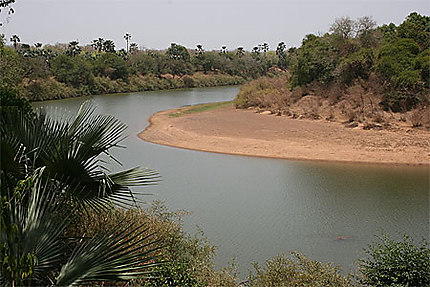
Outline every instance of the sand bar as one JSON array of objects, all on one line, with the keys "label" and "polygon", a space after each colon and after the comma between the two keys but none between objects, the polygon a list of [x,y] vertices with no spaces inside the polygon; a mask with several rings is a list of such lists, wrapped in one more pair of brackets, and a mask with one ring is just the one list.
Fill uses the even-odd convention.
[{"label": "sand bar", "polygon": [[258,114],[251,110],[240,110],[230,106],[202,112],[173,117],[168,116],[176,110],[161,111],[155,114],[150,118],[150,125],[138,135],[143,140],[158,144],[188,149],[221,153],[251,156],[301,160],[330,161],[406,165],[430,165],[430,152],[429,147],[430,135],[429,131],[405,127],[401,127],[394,130],[365,130],[361,128],[349,128],[340,123],[315,120],[301,120],[280,116]]}]

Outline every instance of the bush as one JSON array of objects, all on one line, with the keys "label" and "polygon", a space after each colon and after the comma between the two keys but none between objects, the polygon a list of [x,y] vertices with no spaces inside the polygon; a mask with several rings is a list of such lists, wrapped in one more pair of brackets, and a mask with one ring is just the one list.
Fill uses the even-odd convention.
[{"label": "bush", "polygon": [[260,265],[254,263],[254,273],[249,276],[248,287],[272,287],[307,286],[351,286],[352,284],[349,279],[339,274],[339,268],[335,267],[330,264],[324,264],[320,262],[307,259],[305,256],[297,253],[292,253],[293,257],[289,258],[285,255],[278,256],[266,261],[266,265],[263,269]]},{"label": "bush", "polygon": [[24,98],[19,98],[17,92],[14,90],[1,87],[0,88],[0,115],[5,112],[10,110],[13,111],[19,110],[20,111],[24,114],[31,114],[33,113],[32,108],[28,100]]},{"label": "bush", "polygon": [[336,73],[340,80],[342,82],[346,84],[351,84],[354,79],[360,78],[368,80],[373,63],[373,59],[374,57],[372,49],[362,49],[342,59],[339,65],[336,69]]},{"label": "bush", "polygon": [[420,100],[417,94],[413,94],[404,92],[393,92],[384,95],[380,104],[386,112],[390,110],[394,112],[404,112],[408,111],[414,107],[416,106],[416,105]]},{"label": "bush", "polygon": [[74,97],[81,95],[89,94],[88,90],[85,94],[78,94],[75,89],[63,83],[59,82],[53,78],[48,78],[44,79],[40,79],[27,81],[23,82],[20,86],[20,91],[23,97],[24,97],[31,101],[40,101],[54,99],[60,99]]},{"label": "bush", "polygon": [[192,236],[184,232],[181,224],[183,216],[189,213],[183,211],[173,212],[169,212],[162,202],[154,202],[150,208],[144,210],[140,209],[123,210],[117,209],[113,210],[107,214],[88,213],[83,215],[73,229],[68,230],[70,236],[82,236],[82,234],[89,237],[108,228],[112,228],[124,222],[134,222],[137,226],[141,226],[139,231],[143,232],[142,236],[153,234],[154,238],[162,248],[160,258],[167,263],[149,269],[155,276],[154,278],[142,280],[136,283],[141,286],[190,286],[194,287],[201,286],[235,286],[234,276],[225,270],[217,271],[212,260],[215,254],[215,248],[207,239],[203,234]]},{"label": "bush", "polygon": [[419,245],[415,245],[413,241],[408,236],[404,236],[402,241],[396,241],[389,238],[385,235],[382,236],[378,236],[379,242],[371,244],[365,251],[369,258],[361,260],[360,265],[360,269],[362,276],[360,282],[366,286],[430,286],[430,254],[429,243],[424,239]]},{"label": "bush", "polygon": [[288,104],[288,99],[286,95],[290,93],[287,88],[287,77],[279,77],[273,78],[263,77],[252,81],[242,86],[239,93],[236,97],[234,101],[236,107],[239,108],[258,107],[272,109],[280,109]]},{"label": "bush", "polygon": [[292,69],[293,75],[292,79],[293,86],[302,86],[310,83],[314,81],[317,81],[321,83],[328,83],[334,79],[334,75],[333,73],[337,65],[339,54],[337,50],[333,45],[330,36],[318,37],[314,35],[307,35],[303,42],[302,46],[298,50],[297,61]]}]

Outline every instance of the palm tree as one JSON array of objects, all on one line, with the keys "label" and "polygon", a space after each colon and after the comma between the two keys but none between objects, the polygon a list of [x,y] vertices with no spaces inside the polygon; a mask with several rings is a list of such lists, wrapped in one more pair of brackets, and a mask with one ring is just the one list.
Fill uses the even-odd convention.
[{"label": "palm tree", "polygon": [[81,285],[93,281],[126,281],[139,277],[144,277],[148,275],[147,269],[155,265],[160,265],[155,260],[154,252],[159,249],[152,237],[146,230],[142,232],[136,232],[137,228],[132,224],[127,224],[114,230],[109,230],[92,238],[82,238],[71,253],[64,248],[65,240],[70,247],[70,239],[64,237],[63,233],[73,220],[76,207],[66,210],[62,207],[69,204],[66,198],[58,199],[63,187],[54,180],[44,178],[44,168],[38,168],[23,182],[12,191],[13,196],[2,202],[1,217],[1,231],[0,242],[2,258],[0,262],[2,266],[0,276],[0,285],[5,286],[46,286],[50,285],[61,286]]},{"label": "palm tree", "polygon": [[13,44],[16,51],[17,49],[19,41],[20,43],[20,38],[15,34],[11,36],[10,41],[14,43]]},{"label": "palm tree", "polygon": [[138,50],[138,44],[136,43],[131,43],[129,49],[130,49],[129,52],[133,54],[137,52]]},{"label": "palm tree", "polygon": [[111,40],[106,40],[105,42],[104,40],[103,47],[103,51],[111,53],[114,53],[115,51],[115,45],[113,41]]},{"label": "palm tree", "polygon": [[228,51],[226,49],[228,48],[226,46],[222,46],[221,49],[221,53],[224,54]]},{"label": "palm tree", "polygon": [[81,53],[82,50],[80,46],[79,48],[79,42],[77,41],[72,41],[70,42],[69,43],[66,52],[66,54],[73,57]]},{"label": "palm tree", "polygon": [[196,45],[196,50],[195,50],[197,55],[202,55],[204,52],[204,50],[201,44],[197,44],[199,45]]},{"label": "palm tree", "polygon": [[103,49],[104,40],[103,38],[99,38],[94,40],[93,40],[91,44],[91,45],[94,49],[100,53]]},{"label": "palm tree", "polygon": [[[130,186],[153,184],[157,182],[158,173],[147,169],[134,168],[119,172],[109,174],[104,162],[99,157],[104,154],[118,162],[109,152],[113,148],[119,147],[119,143],[124,139],[123,133],[127,126],[110,115],[94,115],[95,107],[89,102],[85,102],[81,107],[74,118],[57,115],[55,120],[45,115],[43,111],[39,111],[31,116],[25,116],[18,112],[1,112],[0,139],[2,143],[1,155],[2,161],[1,169],[2,173],[9,183],[9,188],[14,188],[18,180],[24,179],[27,172],[41,167],[45,168],[45,174],[56,178],[68,187],[65,191],[75,201],[82,205],[87,205],[93,208],[101,207],[100,202],[108,203],[112,202],[121,205],[135,202],[135,193],[130,191]],[[21,150],[26,150],[27,156],[31,161],[16,162],[16,156]],[[74,193],[76,187],[83,189],[83,192]]]},{"label": "palm tree", "polygon": [[131,34],[127,33],[124,35],[124,38],[126,42],[126,51],[128,54],[129,50],[129,41],[131,38],[132,37]]},{"label": "palm tree", "polygon": [[267,44],[266,42],[261,45],[261,50],[265,53],[269,51],[269,47],[268,42]]},{"label": "palm tree", "polygon": [[239,47],[238,46],[237,51],[236,53],[239,58],[241,58],[244,54],[244,48],[243,47]]},{"label": "palm tree", "polygon": [[77,285],[99,280],[122,281],[150,274],[146,269],[151,266],[157,264],[153,255],[158,248],[150,235],[139,226],[121,222],[121,227],[114,230],[107,230],[102,234],[89,239],[81,237],[72,254],[63,248],[65,241],[71,247],[71,238],[64,237],[63,232],[73,222],[75,214],[91,209],[100,213],[110,208],[112,203],[120,204],[135,201],[129,186],[152,184],[156,182],[157,174],[149,170],[135,168],[112,174],[107,174],[99,155],[104,153],[108,155],[111,148],[116,147],[123,138],[124,125],[111,116],[94,115],[94,106],[86,101],[74,118],[65,116],[54,119],[48,117],[41,111],[36,112],[26,109],[19,109],[12,106],[0,113],[1,124],[0,129],[1,155],[2,161],[0,177],[1,230],[0,235],[0,286],[35,285]]}]

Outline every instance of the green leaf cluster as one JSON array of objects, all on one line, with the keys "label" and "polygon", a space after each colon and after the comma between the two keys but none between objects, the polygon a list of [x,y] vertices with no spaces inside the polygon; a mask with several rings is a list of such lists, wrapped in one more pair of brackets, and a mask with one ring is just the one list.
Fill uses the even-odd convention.
[{"label": "green leaf cluster", "polygon": [[14,94],[8,94],[9,106],[14,108],[2,109],[0,130],[1,154],[1,189],[0,272],[0,286],[78,285],[94,281],[124,281],[152,275],[148,268],[157,265],[159,246],[152,233],[133,222],[116,222],[115,226],[88,237],[83,233],[77,234],[72,238],[68,236],[66,231],[77,222],[79,214],[91,211],[97,214],[103,214],[115,205],[128,206],[136,202],[135,195],[131,190],[130,186],[154,184],[157,180],[157,173],[146,169],[134,168],[110,174],[100,156],[104,154],[112,158],[109,151],[113,148],[118,147],[126,126],[111,116],[94,114],[94,107],[88,102],[83,105],[75,117],[62,114],[55,118],[50,117],[41,111],[31,112],[26,111],[28,103],[13,98]]},{"label": "green leaf cluster", "polygon": [[[347,86],[353,84],[357,79],[368,80],[373,73],[378,79],[378,84],[385,90],[387,95],[383,100],[382,104],[386,110],[390,109],[396,112],[408,110],[421,103],[425,104],[430,102],[429,94],[430,84],[430,64],[429,49],[430,17],[420,15],[414,12],[409,15],[401,25],[397,26],[393,24],[385,25],[375,29],[371,28],[372,20],[367,17],[359,18],[358,23],[367,28],[353,33],[354,22],[348,18],[338,19],[333,28],[334,33],[321,36],[308,35],[303,39],[302,46],[289,55],[293,64],[292,69],[291,86],[305,86],[315,82],[326,86],[335,83],[343,84]],[[395,94],[399,96],[389,96]],[[402,99],[407,99],[407,103]]]},{"label": "green leaf cluster", "polygon": [[365,286],[430,286],[430,244],[425,240],[416,245],[408,236],[404,235],[403,240],[397,241],[392,239],[385,235],[378,237],[379,241],[370,245],[365,251],[369,258],[361,260],[360,267],[362,275],[360,282]]}]

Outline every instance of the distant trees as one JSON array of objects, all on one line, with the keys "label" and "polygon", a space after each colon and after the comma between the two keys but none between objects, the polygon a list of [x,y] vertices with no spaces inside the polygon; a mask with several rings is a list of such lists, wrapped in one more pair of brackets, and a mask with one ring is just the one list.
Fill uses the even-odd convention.
[{"label": "distant trees", "polygon": [[132,37],[131,34],[127,33],[124,35],[124,38],[126,42],[126,51],[128,54],[129,50],[129,41],[131,38]]},{"label": "distant trees", "polygon": [[[430,25],[430,17],[412,13],[398,26],[391,24],[376,28],[376,22],[370,17],[363,17],[353,20],[348,17],[337,18],[330,28],[331,34],[327,33],[321,36],[311,35],[306,35],[298,49],[288,50],[284,64],[289,63],[291,71],[291,87],[302,86],[314,83],[326,86],[331,84],[350,85],[359,79],[368,80],[373,73],[376,77],[375,82],[385,94],[381,103],[386,110],[399,111],[406,111],[421,103],[430,103],[429,90],[430,59],[428,29]],[[279,67],[282,53],[284,46],[280,43],[277,50]],[[257,54],[258,49],[254,48]]]},{"label": "distant trees", "polygon": [[93,63],[94,67],[94,74],[100,76],[106,76],[112,79],[121,79],[126,80],[128,75],[129,71],[128,67],[125,61],[118,55],[114,53],[105,53],[97,57]]},{"label": "distant trees", "polygon": [[85,85],[91,85],[93,78],[91,67],[85,60],[80,57],[73,58],[70,56],[63,54],[55,58],[52,64],[52,70],[54,75],[58,81],[68,84],[76,88]]},{"label": "distant trees", "polygon": [[82,50],[80,46],[79,48],[79,42],[77,41],[73,41],[69,42],[66,52],[66,54],[73,57],[78,55],[80,54]]},{"label": "distant trees", "polygon": [[286,57],[287,57],[286,48],[286,46],[284,42],[280,42],[277,47],[276,50],[276,55],[278,58],[278,64],[277,64],[279,68],[284,70],[286,69],[288,65]]},{"label": "distant trees", "polygon": [[204,52],[204,50],[201,44],[197,44],[199,45],[196,45],[196,54],[197,56],[201,56]]},{"label": "distant trees", "polygon": [[[27,44],[16,44],[15,51],[3,45],[2,51],[7,55],[2,57],[1,67],[5,66],[4,73],[4,81],[23,91],[23,95],[32,99],[56,98],[101,93],[145,89],[160,89],[180,87],[186,86],[211,86],[220,84],[237,83],[252,78],[267,74],[270,68],[276,65],[277,59],[275,54],[268,51],[269,47],[263,44],[260,45],[257,57],[242,47],[237,48],[236,51],[228,51],[226,46],[222,46],[220,50],[206,51],[201,44],[196,45],[196,49],[189,49],[173,42],[166,50],[139,50],[137,43],[128,43],[128,52],[124,49],[116,50],[114,41],[100,37],[95,39],[87,46],[80,45],[79,41],[71,41],[67,44],[47,45],[43,46],[36,43],[33,47]],[[210,80],[210,77],[201,77],[194,82],[188,78],[182,79],[186,75],[192,75],[200,72],[210,75],[221,75],[215,80]],[[127,33],[124,39],[130,39],[131,35]],[[151,81],[147,81],[145,77],[151,77]],[[266,55],[260,57],[260,52],[262,56],[265,50]],[[14,62],[14,65],[5,64]]]},{"label": "distant trees", "polygon": [[103,43],[103,51],[109,53],[115,53],[115,45],[113,41],[111,40],[105,40]]},{"label": "distant trees", "polygon": [[227,53],[227,46],[223,45],[221,48],[220,53],[225,54]]},{"label": "distant trees", "polygon": [[167,55],[172,59],[177,60],[181,60],[187,62],[190,60],[190,55],[187,49],[183,46],[179,45],[175,43],[171,43],[171,46],[167,49],[166,54]]},{"label": "distant trees", "polygon": [[354,36],[355,28],[355,22],[349,17],[343,17],[335,19],[335,21],[330,27],[329,31],[336,35],[346,39],[348,38],[352,38]]},{"label": "distant trees", "polygon": [[236,55],[240,58],[245,54],[244,49],[243,47],[238,47],[236,51]]},{"label": "distant trees", "polygon": [[104,40],[103,38],[99,38],[94,40],[93,40],[91,44],[91,45],[94,49],[100,53],[101,51],[102,53],[103,48]]},{"label": "distant trees", "polygon": [[357,37],[361,36],[365,34],[376,27],[376,22],[369,16],[365,16],[360,18],[355,21],[348,17],[343,17],[335,19],[335,21],[330,27],[329,31],[336,35],[341,37],[345,39]]},{"label": "distant trees", "polygon": [[16,51],[18,48],[18,43],[21,41],[19,37],[15,34],[11,36],[10,40],[13,44]]},{"label": "distant trees", "polygon": [[337,49],[330,40],[330,37],[319,37],[312,35],[307,35],[303,41],[302,45],[298,50],[297,59],[297,63],[293,68],[293,85],[305,85],[314,81],[317,81],[321,83],[327,83],[333,79],[333,72],[338,64],[339,57]]},{"label": "distant trees", "polygon": [[138,48],[138,44],[136,43],[131,43],[129,48],[129,52],[132,53],[132,54],[137,52],[139,47]]}]

